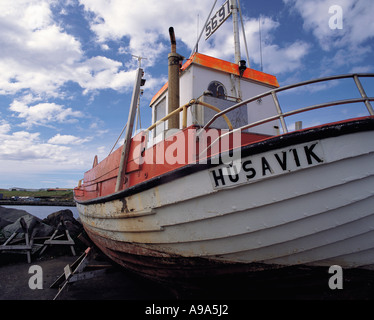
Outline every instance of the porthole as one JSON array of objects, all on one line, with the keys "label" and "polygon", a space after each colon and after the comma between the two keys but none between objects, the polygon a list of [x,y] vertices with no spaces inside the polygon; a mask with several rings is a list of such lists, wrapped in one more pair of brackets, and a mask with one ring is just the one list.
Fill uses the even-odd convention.
[{"label": "porthole", "polygon": [[218,81],[212,81],[209,85],[207,90],[211,92],[213,97],[219,98],[222,99],[226,99],[227,96],[226,89],[223,84]]}]

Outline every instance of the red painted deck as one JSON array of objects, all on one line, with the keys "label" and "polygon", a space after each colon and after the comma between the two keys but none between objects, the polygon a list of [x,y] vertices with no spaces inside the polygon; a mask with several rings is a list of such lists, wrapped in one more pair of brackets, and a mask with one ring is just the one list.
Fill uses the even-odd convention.
[{"label": "red painted deck", "polygon": [[[196,140],[193,135],[196,131],[196,127],[192,126],[181,131],[167,139],[160,142],[148,149],[144,150],[144,136],[140,133],[132,138],[129,160],[126,171],[125,182],[121,190],[134,186],[140,183],[188,165],[196,163],[196,158],[191,151],[194,143],[197,151],[199,150],[199,144]],[[84,201],[110,195],[115,192],[115,188],[122,150],[122,146],[84,174],[84,181],[82,186],[75,188],[75,198],[79,201]],[[241,145],[234,145],[232,137],[227,147],[218,144],[207,153],[208,158],[214,155],[236,148],[266,139],[270,136],[252,133],[241,133]],[[214,136],[221,133],[221,130],[213,129],[215,134]]]}]

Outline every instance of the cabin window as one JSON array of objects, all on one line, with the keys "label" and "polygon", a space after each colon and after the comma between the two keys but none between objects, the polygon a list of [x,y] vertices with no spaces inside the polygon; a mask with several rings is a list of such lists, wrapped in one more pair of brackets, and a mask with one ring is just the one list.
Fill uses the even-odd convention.
[{"label": "cabin window", "polygon": [[219,98],[221,99],[225,99],[227,98],[227,94],[226,89],[223,84],[218,81],[212,81],[209,85],[207,90],[211,92],[213,97]]}]

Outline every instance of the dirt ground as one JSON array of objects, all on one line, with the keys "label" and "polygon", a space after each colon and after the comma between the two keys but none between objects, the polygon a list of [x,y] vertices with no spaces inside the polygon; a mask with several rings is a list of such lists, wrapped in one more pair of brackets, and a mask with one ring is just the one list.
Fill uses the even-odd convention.
[{"label": "dirt ground", "polygon": [[[176,288],[165,286],[138,276],[116,265],[112,265],[105,273],[90,279],[83,280],[69,284],[58,296],[57,300],[135,300],[139,301],[191,299],[225,299],[256,300],[260,299],[283,300],[374,300],[374,273],[363,271],[348,271],[344,273],[343,290],[331,290],[328,285],[330,275],[324,270],[310,274],[309,270],[301,270],[287,269],[276,272],[265,272],[254,277],[235,279],[224,279],[218,283],[211,283],[191,291],[182,291]],[[79,255],[73,256],[69,253],[55,256],[47,255],[40,259],[34,259],[28,265],[25,255],[14,255],[5,260],[3,254],[0,255],[0,300],[53,300],[58,292],[58,288],[50,288],[51,284],[64,273],[64,267],[73,263]],[[30,289],[29,282],[34,273],[29,271],[30,267],[36,265],[41,266],[43,273],[43,289]],[[110,260],[105,260],[103,264],[109,264]]]},{"label": "dirt ground", "polygon": [[[0,259],[0,300],[53,300],[56,296],[58,292],[58,288],[50,288],[51,284],[55,282],[64,272],[64,267],[73,263],[79,257],[70,254],[53,257],[47,257],[40,260],[33,260],[29,265],[26,260],[26,256],[14,258],[12,262],[1,265]],[[116,265],[107,269],[104,274],[99,275],[94,278],[83,280],[69,284],[61,291],[56,300],[127,300],[170,299],[174,298],[173,294],[168,290],[158,284],[139,277],[131,273],[129,273]],[[41,266],[43,274],[43,289],[31,289],[29,285],[30,278],[35,275],[34,271],[29,272],[30,268],[36,265]]]},{"label": "dirt ground", "polygon": [[[18,262],[6,264],[0,267],[0,300],[52,300],[57,293],[57,290],[50,289],[49,287],[63,271],[64,267],[68,264],[72,263],[77,257],[67,256],[68,255],[55,258],[50,258],[43,261],[33,261],[29,264],[25,261],[20,261],[20,258],[14,259]],[[29,284],[29,279],[35,272],[29,273],[29,268],[34,265],[39,265],[43,271],[43,289],[30,289]],[[23,260],[26,260],[25,255]]]}]

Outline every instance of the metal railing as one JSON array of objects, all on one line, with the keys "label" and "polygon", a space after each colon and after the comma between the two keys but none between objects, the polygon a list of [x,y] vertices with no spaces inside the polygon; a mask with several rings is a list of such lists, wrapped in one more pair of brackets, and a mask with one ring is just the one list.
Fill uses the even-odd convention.
[{"label": "metal railing", "polygon": [[[193,105],[198,104],[213,110],[217,112],[218,114],[221,110],[220,109],[207,103],[193,99],[190,102],[176,109],[161,119],[152,124],[151,126],[146,129],[147,132],[153,130],[157,126],[162,123],[164,122],[174,115],[181,112],[183,113],[182,126],[184,130],[187,126],[187,109]],[[224,114],[222,116],[226,122],[230,130],[234,130],[231,123],[228,117]]]},{"label": "metal railing", "polygon": [[[214,110],[217,112],[197,133],[197,138],[208,128],[209,128],[214,121],[220,117],[224,118],[229,128],[229,132],[224,133],[211,143],[204,152],[207,152],[214,144],[227,135],[233,134],[234,132],[246,130],[275,120],[279,120],[282,127],[283,133],[288,133],[288,131],[285,119],[290,116],[309,111],[333,106],[364,102],[369,115],[374,116],[374,111],[370,102],[374,101],[374,97],[368,97],[363,87],[359,78],[362,77],[369,77],[374,79],[374,73],[364,73],[356,74],[351,74],[332,76],[305,81],[271,90],[242,101],[222,111],[216,107],[194,99],[170,113],[147,128],[146,131],[147,133],[161,123],[167,120],[176,113],[182,112],[183,114],[182,128],[186,128],[187,118],[187,109],[195,104],[199,104]],[[309,106],[285,112],[283,112],[277,94],[281,92],[300,87],[316,83],[325,82],[333,80],[347,79],[352,77],[361,96],[361,98],[356,98],[333,101]],[[233,129],[233,128],[226,114],[249,103],[262,99],[271,95],[276,108],[277,114],[273,116],[247,124],[238,128]]]},{"label": "metal railing", "polygon": [[[370,115],[374,115],[374,111],[370,101],[374,101],[373,97],[369,98],[366,93],[358,77],[370,77],[374,78],[374,73],[368,73],[366,74],[352,74],[333,76],[311,80],[301,82],[294,84],[271,90],[240,102],[214,115],[202,129],[206,129],[208,127],[218,118],[233,110],[234,110],[244,105],[260,99],[262,99],[268,96],[272,96],[278,114],[274,116],[258,121],[236,129],[237,130],[243,130],[268,122],[279,119],[284,133],[289,132],[285,123],[284,118],[295,114],[317,109],[337,105],[364,102],[367,109]],[[348,99],[320,104],[310,106],[287,112],[282,111],[278,98],[277,93],[291,89],[311,84],[328,81],[341,79],[345,79],[347,78],[353,78],[362,98],[352,99]]]},{"label": "metal railing", "polygon": [[[350,74],[333,76],[316,79],[305,81],[290,85],[271,90],[240,102],[214,115],[200,131],[198,132],[197,137],[213,123],[218,118],[225,115],[229,112],[249,103],[253,102],[268,96],[272,96],[277,112],[277,114],[273,116],[260,120],[251,123],[235,129],[221,135],[208,146],[202,153],[206,153],[216,143],[224,137],[238,131],[241,131],[258,126],[262,124],[276,120],[280,120],[283,132],[284,133],[289,133],[284,119],[289,116],[309,111],[332,106],[340,105],[363,102],[367,109],[368,113],[372,116],[374,115],[374,111],[370,101],[374,101],[374,97],[368,97],[363,87],[359,78],[362,77],[369,77],[374,78],[374,73],[366,73],[364,74]],[[361,98],[357,98],[340,100],[319,104],[309,106],[286,112],[283,112],[278,99],[277,93],[299,87],[321,82],[343,79],[347,79],[348,78],[353,78],[358,90],[360,91]]]}]

